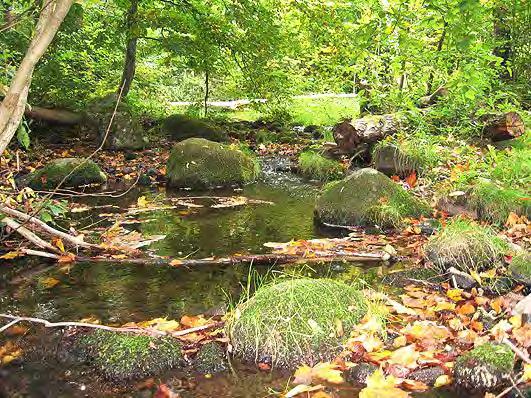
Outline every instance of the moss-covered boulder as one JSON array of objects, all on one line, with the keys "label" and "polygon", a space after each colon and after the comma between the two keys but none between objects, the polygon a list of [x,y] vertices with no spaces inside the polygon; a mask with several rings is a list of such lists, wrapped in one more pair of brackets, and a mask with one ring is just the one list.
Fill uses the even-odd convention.
[{"label": "moss-covered boulder", "polygon": [[528,285],[531,285],[531,253],[526,251],[522,251],[514,255],[509,266],[510,273],[513,278]]},{"label": "moss-covered boulder", "polygon": [[334,160],[328,159],[319,153],[311,151],[305,151],[300,154],[298,160],[298,165],[299,169],[303,175],[309,178],[322,181],[329,181],[343,178],[344,174],[344,169],[340,163]]},{"label": "moss-covered boulder", "polygon": [[189,187],[199,189],[242,184],[255,180],[259,172],[259,166],[256,159],[234,146],[225,145],[200,138],[190,138],[174,145],[167,163],[167,170],[166,174],[168,185],[172,187]]},{"label": "moss-covered boulder", "polygon": [[513,369],[515,357],[513,352],[510,347],[504,344],[486,343],[475,348],[457,359],[454,366],[454,376],[456,385],[467,390],[476,391],[484,391],[498,388],[508,381]]},{"label": "moss-covered boulder", "polygon": [[374,151],[372,160],[375,169],[389,176],[396,175],[403,177],[407,176],[417,169],[415,161],[401,150],[398,146],[391,144],[383,144],[377,146]]},{"label": "moss-covered boulder", "polygon": [[449,223],[440,232],[429,239],[424,249],[426,256],[438,269],[445,270],[452,267],[465,272],[478,271],[489,268],[493,268],[497,262],[501,260],[507,248],[507,244],[493,232],[490,228],[481,226],[471,221],[461,218],[457,218]]},{"label": "moss-covered boulder", "polygon": [[225,353],[221,345],[215,342],[209,342],[201,347],[193,363],[194,369],[199,372],[203,374],[213,374],[221,372],[227,370],[227,363]]},{"label": "moss-covered boulder", "polygon": [[238,306],[227,323],[227,332],[235,355],[249,361],[262,362],[269,362],[274,366],[285,368],[293,368],[303,363],[310,364],[331,359],[341,351],[342,336],[338,324],[342,325],[343,330],[350,330],[365,314],[367,307],[365,299],[358,290],[342,282],[326,279],[303,279],[288,280],[259,288],[251,298]]},{"label": "moss-covered boulder", "polygon": [[163,121],[162,126],[163,131],[174,141],[180,141],[194,137],[207,139],[211,141],[223,142],[228,140],[228,135],[209,121],[194,118],[181,114],[177,114],[168,117]]},{"label": "moss-covered boulder", "polygon": [[397,227],[402,225],[405,217],[417,217],[429,212],[428,206],[383,174],[371,168],[364,168],[353,173],[345,179],[327,185],[316,202],[315,213],[319,221],[330,224],[339,225],[378,225],[384,227]]},{"label": "moss-covered boulder", "polygon": [[470,203],[472,208],[480,218],[497,224],[502,225],[506,222],[508,217],[511,212],[531,218],[531,203],[526,199],[529,195],[523,191],[518,189],[501,187],[489,181],[481,181],[473,187],[470,197]]},{"label": "moss-covered boulder", "polygon": [[95,330],[79,337],[75,344],[75,349],[82,358],[94,366],[105,378],[116,382],[145,378],[185,364],[184,358],[181,349],[181,345],[175,338],[167,337],[157,337],[128,333],[118,333],[101,330]]},{"label": "moss-covered boulder", "polygon": [[29,187],[36,190],[49,189],[53,189],[66,177],[63,187],[78,187],[84,185],[104,183],[108,178],[102,171],[98,165],[91,160],[86,160],[82,158],[62,158],[50,161],[47,165],[42,168],[35,171],[28,176],[27,182]]}]

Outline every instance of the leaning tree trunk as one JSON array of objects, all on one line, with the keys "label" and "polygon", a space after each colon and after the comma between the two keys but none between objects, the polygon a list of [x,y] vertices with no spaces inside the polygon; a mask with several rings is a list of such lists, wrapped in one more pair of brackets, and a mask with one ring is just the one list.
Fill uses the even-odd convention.
[{"label": "leaning tree trunk", "polygon": [[365,151],[366,147],[379,141],[389,135],[397,132],[400,125],[400,117],[396,114],[388,114],[384,115],[373,115],[354,120],[345,120],[335,125],[333,129],[333,133],[334,139],[342,153],[355,154],[360,151]]},{"label": "leaning tree trunk", "polygon": [[483,115],[480,119],[480,121],[483,125],[483,134],[486,138],[490,138],[494,142],[517,138],[525,132],[525,128],[524,121],[518,113],[514,112],[507,112],[509,113],[497,114],[489,114]]},{"label": "leaning tree trunk", "polygon": [[118,90],[122,97],[126,97],[130,89],[136,70],[136,61],[137,43],[138,39],[135,32],[135,27],[138,8],[138,0],[131,0],[131,4],[127,16],[127,24],[128,40],[126,48],[124,67],[120,86]]},{"label": "leaning tree trunk", "polygon": [[72,4],[74,0],[50,0],[45,2],[40,14],[35,33],[31,41],[28,49],[14,77],[3,101],[0,106],[0,155],[2,154],[14,135],[19,125],[26,107],[28,93],[31,82],[34,69],[53,39]]}]

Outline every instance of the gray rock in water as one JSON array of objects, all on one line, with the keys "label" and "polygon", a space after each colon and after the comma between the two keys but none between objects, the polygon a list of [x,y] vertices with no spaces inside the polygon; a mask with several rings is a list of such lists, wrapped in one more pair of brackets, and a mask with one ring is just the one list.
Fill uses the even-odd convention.
[{"label": "gray rock in water", "polygon": [[379,368],[373,364],[369,363],[360,363],[349,369],[345,379],[350,382],[356,384],[362,385],[366,384],[367,378],[373,374]]},{"label": "gray rock in water", "polygon": [[445,373],[444,369],[439,366],[433,366],[435,367],[430,367],[422,369],[417,370],[409,374],[407,378],[413,380],[422,382],[429,386],[433,386],[438,377],[444,375]]}]

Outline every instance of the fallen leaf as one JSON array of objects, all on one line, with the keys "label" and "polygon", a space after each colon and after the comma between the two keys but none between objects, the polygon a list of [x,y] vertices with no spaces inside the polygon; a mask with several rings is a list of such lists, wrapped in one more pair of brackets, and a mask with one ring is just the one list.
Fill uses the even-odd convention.
[{"label": "fallen leaf", "polygon": [[382,371],[379,369],[367,378],[367,386],[359,392],[359,398],[407,398],[410,396],[408,392],[402,390],[396,387],[397,381],[395,377],[391,376],[385,377]]},{"label": "fallen leaf", "polygon": [[436,388],[451,384],[451,379],[449,375],[444,374],[437,377],[436,381],[435,379],[434,387]]},{"label": "fallen leaf", "polygon": [[16,258],[20,256],[24,256],[25,255],[21,252],[17,251],[13,251],[9,252],[0,256],[0,259],[5,259],[7,260]]},{"label": "fallen leaf", "polygon": [[44,288],[49,289],[53,288],[55,286],[61,282],[57,279],[52,277],[47,277],[39,280],[40,286],[41,284]]},{"label": "fallen leaf", "polygon": [[324,389],[324,385],[320,385],[312,386],[303,384],[299,384],[284,395],[285,398],[291,398],[303,393],[307,393]]}]

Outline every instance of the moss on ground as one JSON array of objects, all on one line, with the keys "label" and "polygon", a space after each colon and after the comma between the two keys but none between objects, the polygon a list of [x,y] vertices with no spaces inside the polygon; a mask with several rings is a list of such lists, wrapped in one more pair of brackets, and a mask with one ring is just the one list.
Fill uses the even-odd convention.
[{"label": "moss on ground", "polygon": [[522,251],[514,255],[509,266],[509,269],[514,277],[518,279],[522,279],[526,281],[531,281],[531,254],[526,251]]},{"label": "moss on ground", "polygon": [[176,141],[180,141],[194,137],[207,139],[211,141],[223,142],[228,140],[228,135],[210,122],[203,120],[189,117],[189,116],[181,114],[177,114],[167,117],[163,122],[162,127],[163,131]]},{"label": "moss on ground", "polygon": [[360,320],[367,310],[367,302],[358,290],[341,282],[325,279],[303,279],[284,280],[283,282],[264,286],[257,290],[253,297],[238,306],[229,320],[226,327],[235,354],[247,360],[254,361],[270,360],[273,365],[286,368],[292,368],[304,363],[315,363],[321,360],[331,360],[341,349],[342,336],[337,335],[338,322],[341,322],[344,330],[349,330]]},{"label": "moss on ground", "polygon": [[49,189],[53,189],[66,177],[63,187],[77,187],[90,184],[100,184],[105,182],[107,178],[98,165],[91,160],[87,160],[80,158],[63,158],[50,161],[47,165],[40,169],[35,171],[28,176],[28,186],[35,190]]},{"label": "moss on ground", "polygon": [[75,344],[85,359],[94,364],[98,371],[109,380],[118,381],[124,381],[142,378],[153,375],[183,364],[184,360],[181,350],[181,345],[176,339],[168,337],[156,338],[144,335],[124,333],[118,333],[101,330],[97,330],[81,336]]},{"label": "moss on ground", "polygon": [[511,372],[513,369],[515,357],[513,352],[510,347],[505,344],[484,343],[458,358],[457,362],[463,362],[472,359],[486,365],[491,366],[495,369],[502,372]]},{"label": "moss on ground", "polygon": [[425,253],[429,260],[433,262],[435,266],[443,270],[453,267],[465,272],[476,271],[487,268],[492,268],[501,259],[508,248],[506,243],[493,232],[490,228],[481,226],[471,221],[462,218],[458,218],[453,220],[437,234],[430,238],[425,248]]},{"label": "moss on ground", "polygon": [[475,185],[472,191],[471,198],[471,204],[473,208],[478,214],[480,218],[487,220],[500,225],[505,223],[510,213],[513,212],[519,215],[531,216],[531,205],[528,200],[524,200],[528,197],[523,190],[508,188],[502,188],[490,181],[482,181]]},{"label": "moss on ground", "polygon": [[225,357],[225,353],[220,344],[213,342],[209,342],[201,347],[194,361],[194,368],[199,372],[205,374],[212,374],[221,372],[227,370],[227,365]]},{"label": "moss on ground", "polygon": [[168,185],[174,187],[189,187],[199,189],[248,183],[255,180],[259,173],[259,164],[255,158],[236,146],[229,146],[199,138],[190,138],[174,145],[167,163],[167,173]]},{"label": "moss on ground", "polygon": [[341,181],[331,183],[326,186],[316,202],[315,212],[321,222],[338,225],[364,225],[373,224],[385,227],[400,227],[403,223],[405,217],[416,217],[428,214],[430,210],[428,206],[383,174],[373,169],[367,168],[357,171]]},{"label": "moss on ground", "polygon": [[306,177],[322,181],[328,181],[340,179],[344,176],[344,169],[339,162],[329,159],[318,153],[311,151],[305,151],[300,154],[298,160],[298,165],[301,172]]}]

